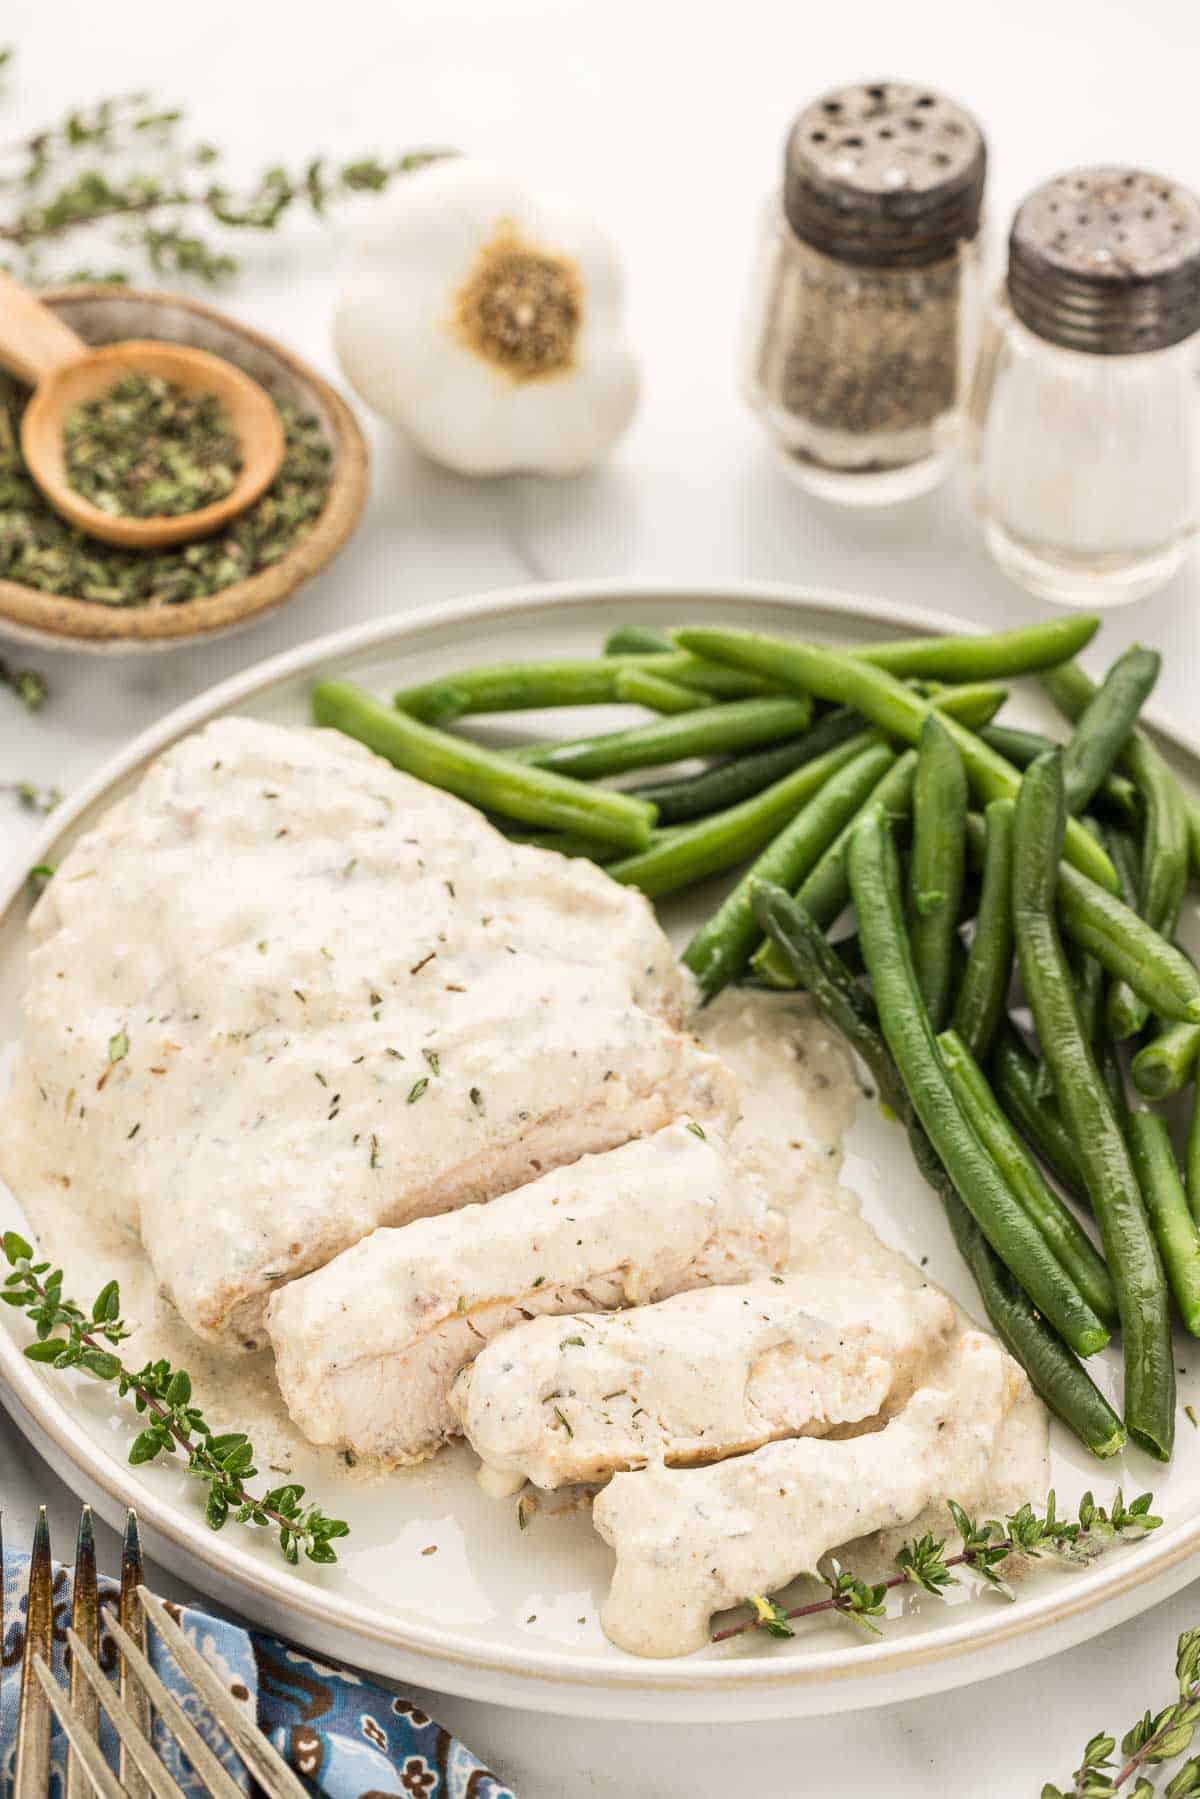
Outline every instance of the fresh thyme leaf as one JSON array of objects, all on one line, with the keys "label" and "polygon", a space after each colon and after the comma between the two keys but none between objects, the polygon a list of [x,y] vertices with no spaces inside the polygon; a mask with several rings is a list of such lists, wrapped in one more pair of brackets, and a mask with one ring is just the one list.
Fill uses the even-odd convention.
[{"label": "fresh thyme leaf", "polygon": [[557,1404],[553,1408],[555,1415],[567,1433],[568,1437],[573,1438],[574,1433],[571,1425],[569,1421]]},{"label": "fresh thyme leaf", "polygon": [[706,1134],[701,1126],[693,1120],[689,1120],[685,1128],[694,1135],[702,1140],[706,1140]]},{"label": "fresh thyme leaf", "polygon": [[407,1103],[412,1104],[420,1099],[429,1086],[429,1077],[423,1075],[414,1082],[407,1095]]},{"label": "fresh thyme leaf", "polygon": [[206,1484],[205,1518],[211,1529],[220,1529],[228,1520],[276,1529],[281,1551],[288,1562],[296,1563],[302,1554],[317,1565],[337,1561],[332,1542],[348,1534],[347,1523],[327,1516],[317,1504],[301,1505],[306,1489],[293,1483],[257,1496],[245,1484],[255,1476],[254,1449],[244,1432],[215,1434],[194,1402],[190,1375],[161,1358],[136,1369],[128,1368],[115,1351],[132,1333],[121,1317],[119,1285],[113,1280],[100,1289],[88,1313],[62,1294],[63,1272],[33,1260],[32,1247],[17,1233],[9,1230],[0,1241],[10,1271],[0,1292],[3,1301],[23,1311],[37,1334],[24,1351],[28,1359],[57,1369],[79,1368],[96,1379],[113,1384],[120,1399],[128,1398],[144,1422],[128,1451],[131,1464],[141,1465],[164,1455],[184,1455],[187,1472]]},{"label": "fresh thyme leaf", "polygon": [[760,1594],[747,1595],[746,1603],[754,1610],[756,1624],[769,1635],[779,1639],[792,1638],[795,1634],[781,1606],[775,1601]]},{"label": "fresh thyme leaf", "polygon": [[111,1037],[108,1044],[108,1058],[110,1065],[118,1063],[128,1055],[130,1046],[130,1041],[126,1030],[123,1026],[122,1029]]},{"label": "fresh thyme leaf", "polygon": [[437,1052],[431,1049],[425,1048],[422,1052],[425,1059],[434,1076],[440,1075],[440,1060]]}]

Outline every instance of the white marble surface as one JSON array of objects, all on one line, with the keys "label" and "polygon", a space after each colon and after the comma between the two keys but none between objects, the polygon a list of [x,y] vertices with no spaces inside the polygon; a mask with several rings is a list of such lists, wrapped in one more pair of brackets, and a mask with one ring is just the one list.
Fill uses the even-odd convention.
[{"label": "white marble surface", "polygon": [[[222,142],[245,173],[270,160],[435,142],[472,148],[576,191],[604,220],[626,261],[630,327],[645,365],[645,397],[638,423],[608,469],[567,485],[517,479],[479,486],[430,469],[377,433],[371,507],[355,544],[286,611],[251,633],[200,649],[125,661],[32,654],[53,687],[49,707],[34,719],[0,693],[0,779],[30,778],[71,788],[133,733],[227,673],[340,624],[523,579],[631,573],[677,577],[763,576],[871,592],[993,623],[1032,619],[1040,609],[984,563],[955,487],[891,512],[859,517],[804,500],[781,482],[738,395],[735,351],[757,217],[791,113],[824,83],[896,72],[942,85],[978,111],[992,139],[992,229],[998,240],[1016,198],[1042,175],[1081,161],[1130,159],[1200,184],[1194,120],[1200,21],[1191,0],[1012,0],[1001,8],[963,8],[949,0],[826,9],[755,0],[717,9],[648,0],[345,0],[319,11],[284,0],[204,0],[193,6],[134,0],[83,8],[68,0],[8,0],[1,33],[21,51],[3,102],[5,139],[71,102],[142,84],[190,106],[199,133]],[[556,1720],[430,1696],[426,1703],[514,1781],[524,1799],[754,1793],[775,1799],[807,1790],[908,1799],[940,1789],[967,1799],[1014,1799],[1065,1773],[1088,1735],[1167,1698],[1176,1632],[1200,1620],[1200,1594],[1191,1587],[1170,1604],[1070,1654],[988,1687],[848,1718],[773,1726],[650,1729]],[[298,227],[276,242],[244,246],[247,268],[228,303],[329,368],[328,318],[342,252],[341,229]],[[1106,652],[1139,637],[1168,651],[1158,698],[1165,710],[1194,726],[1200,634],[1200,566],[1192,565],[1152,602],[1112,616],[1103,637]],[[27,1533],[35,1502],[49,1501],[64,1546],[74,1526],[71,1499],[0,1416],[0,1491],[7,1531]],[[35,823],[0,795],[0,858],[21,862]]]}]

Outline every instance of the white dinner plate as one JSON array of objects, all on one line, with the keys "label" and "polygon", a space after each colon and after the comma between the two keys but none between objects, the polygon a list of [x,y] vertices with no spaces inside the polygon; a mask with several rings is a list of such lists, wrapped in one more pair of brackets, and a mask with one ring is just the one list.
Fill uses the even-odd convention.
[{"label": "white dinner plate", "polygon": [[[1200,1541],[1200,1440],[1181,1408],[1176,1458],[1167,1470],[1135,1451],[1110,1464],[1095,1463],[1056,1425],[1053,1431],[1053,1480],[1062,1505],[1072,1505],[1089,1485],[1102,1500],[1121,1482],[1128,1496],[1151,1487],[1166,1525],[1145,1542],[1115,1549],[1085,1571],[1039,1567],[1013,1604],[963,1588],[950,1604],[901,1591],[881,1639],[864,1641],[842,1620],[815,1621],[786,1643],[756,1634],[680,1661],[642,1661],[609,1645],[597,1621],[611,1558],[581,1511],[539,1518],[519,1533],[513,1503],[488,1499],[478,1488],[464,1447],[369,1485],[322,1468],[296,1470],[326,1506],[353,1526],[336,1568],[287,1567],[270,1535],[230,1525],[217,1535],[205,1528],[196,1485],[172,1465],[128,1466],[129,1413],[106,1386],[42,1370],[20,1354],[29,1332],[21,1315],[0,1307],[0,1370],[6,1403],[20,1427],[61,1477],[113,1524],[134,1504],[155,1557],[266,1628],[380,1673],[492,1702],[592,1716],[713,1722],[807,1715],[895,1701],[1004,1672],[1059,1651],[1160,1601],[1189,1580]],[[51,863],[172,741],[231,711],[295,725],[305,721],[311,680],[324,672],[350,677],[380,693],[479,661],[595,652],[618,623],[722,622],[849,643],[905,632],[963,630],[957,620],[872,601],[763,584],[693,585],[621,581],[521,588],[351,629],[261,664],[174,712],[138,739],[52,817],[29,860]],[[884,1237],[918,1261],[968,1308],[979,1309],[934,1197],[917,1176],[900,1132],[864,1103],[847,1142],[845,1178]],[[18,1034],[29,899],[22,870],[14,870],[0,910],[0,1043]],[[1179,1337],[1180,1401],[1200,1408],[1200,1351]],[[663,911],[677,937],[716,900],[715,887]],[[1167,741],[1181,771],[1200,785],[1200,743],[1170,732]],[[1009,710],[1024,722],[1053,728],[1048,706],[1022,690]],[[16,1200],[0,1186],[0,1226],[29,1231]],[[1111,1395],[1117,1390],[1117,1359],[1109,1352],[1091,1365]],[[1200,947],[1194,914],[1187,929]]]}]

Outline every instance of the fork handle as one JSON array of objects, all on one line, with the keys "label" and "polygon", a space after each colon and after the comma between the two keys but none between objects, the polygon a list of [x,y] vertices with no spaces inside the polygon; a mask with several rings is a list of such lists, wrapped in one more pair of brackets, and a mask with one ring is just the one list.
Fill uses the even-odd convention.
[{"label": "fork handle", "polygon": [[84,358],[89,352],[89,346],[59,318],[51,308],[9,276],[0,272],[0,366],[32,387],[61,368]]}]

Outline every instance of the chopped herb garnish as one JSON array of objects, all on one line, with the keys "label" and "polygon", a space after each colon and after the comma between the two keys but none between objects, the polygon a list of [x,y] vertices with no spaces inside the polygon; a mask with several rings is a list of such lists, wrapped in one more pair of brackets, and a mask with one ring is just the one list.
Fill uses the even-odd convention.
[{"label": "chopped herb garnish", "polygon": [[379,1143],[377,1135],[371,1132],[370,1141],[370,1153],[369,1166],[373,1169],[377,1168],[379,1164]]},{"label": "chopped herb garnish", "polygon": [[110,1065],[118,1063],[128,1055],[130,1044],[129,1038],[126,1030],[123,1028],[111,1037],[108,1044],[108,1058]]},{"label": "chopped herb garnish", "polygon": [[701,1126],[693,1120],[689,1120],[685,1128],[694,1135],[702,1140],[706,1140],[706,1134]]},{"label": "chopped herb garnish", "polygon": [[414,1082],[407,1095],[407,1103],[412,1104],[419,1100],[425,1092],[429,1085],[429,1078],[424,1076],[419,1078]]},{"label": "chopped herb garnish", "polygon": [[574,1432],[568,1420],[565,1415],[556,1404],[553,1408],[556,1416],[566,1431],[569,1437],[573,1438]]},{"label": "chopped herb garnish", "polygon": [[585,1347],[585,1339],[581,1336],[573,1336],[563,1340],[559,1347],[574,1346]]},{"label": "chopped herb garnish", "polygon": [[440,1075],[440,1060],[437,1052],[431,1049],[425,1048],[422,1052],[425,1059],[434,1076]]},{"label": "chopped herb garnish", "polygon": [[471,1087],[469,1094],[470,1102],[481,1113],[484,1109],[484,1103],[481,1091],[478,1087]]}]

